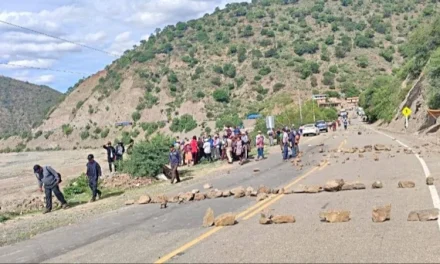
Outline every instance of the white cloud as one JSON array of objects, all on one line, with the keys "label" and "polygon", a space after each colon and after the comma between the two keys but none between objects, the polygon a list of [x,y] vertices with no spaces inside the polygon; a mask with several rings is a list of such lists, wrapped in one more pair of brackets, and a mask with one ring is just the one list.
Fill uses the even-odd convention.
[{"label": "white cloud", "polygon": [[116,36],[115,39],[116,42],[120,42],[129,41],[130,39],[131,32],[127,31],[125,32],[124,32]]},{"label": "white cloud", "polygon": [[55,79],[55,76],[53,75],[43,75],[39,76],[31,82],[33,82],[39,84],[48,84],[52,83]]},{"label": "white cloud", "polygon": [[54,64],[55,60],[51,59],[37,59],[33,60],[22,60],[10,61],[6,64],[14,66],[20,65],[18,66],[37,67],[46,68],[50,67]]},{"label": "white cloud", "polygon": [[92,42],[97,42],[102,41],[106,39],[107,35],[104,31],[99,31],[99,32],[87,34],[85,37],[85,41],[89,43]]}]

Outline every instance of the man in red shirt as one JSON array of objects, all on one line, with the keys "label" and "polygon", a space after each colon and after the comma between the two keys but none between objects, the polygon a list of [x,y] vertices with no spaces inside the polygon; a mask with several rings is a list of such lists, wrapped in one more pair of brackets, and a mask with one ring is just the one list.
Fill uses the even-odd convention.
[{"label": "man in red shirt", "polygon": [[194,165],[198,163],[198,146],[197,137],[195,136],[194,135],[191,141],[191,150],[193,158]]}]

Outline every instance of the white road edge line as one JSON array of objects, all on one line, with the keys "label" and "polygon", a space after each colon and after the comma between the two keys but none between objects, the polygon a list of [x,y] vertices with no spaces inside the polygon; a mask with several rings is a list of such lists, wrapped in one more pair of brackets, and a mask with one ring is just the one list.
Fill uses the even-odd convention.
[{"label": "white road edge line", "polygon": [[[434,207],[440,210],[440,198],[437,190],[435,186],[433,185],[429,185],[431,186],[428,186],[433,203]],[[418,154],[414,153],[415,157],[417,158],[421,165],[423,169],[425,176],[426,177],[430,177],[431,173],[426,163],[423,158],[421,158]],[[394,140],[401,145],[411,150],[412,150],[410,147],[393,137],[381,131],[371,128],[367,126],[367,128],[379,134],[381,134],[385,136]],[[440,217],[437,221],[437,223],[440,231]]]}]

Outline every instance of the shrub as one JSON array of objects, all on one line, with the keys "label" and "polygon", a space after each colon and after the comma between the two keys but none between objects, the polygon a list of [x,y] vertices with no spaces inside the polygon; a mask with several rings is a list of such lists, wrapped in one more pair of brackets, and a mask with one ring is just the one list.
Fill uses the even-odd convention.
[{"label": "shrub", "polygon": [[274,93],[280,90],[285,87],[285,84],[281,83],[276,83],[273,87],[273,91]]},{"label": "shrub", "polygon": [[76,109],[80,109],[84,103],[84,101],[80,101],[82,100],[78,101],[76,105]]},{"label": "shrub", "polygon": [[264,53],[264,57],[268,58],[271,57],[277,57],[278,55],[277,50],[272,48],[273,49],[270,49]]},{"label": "shrub", "polygon": [[204,98],[205,97],[205,93],[204,92],[199,90],[198,92],[197,90],[196,97],[199,98]]},{"label": "shrub", "polygon": [[221,86],[221,81],[219,77],[215,77],[211,79],[211,83],[217,86]]},{"label": "shrub", "polygon": [[100,133],[101,138],[106,138],[108,135],[110,131],[110,129],[109,128],[105,128],[101,133],[101,135]]},{"label": "shrub", "polygon": [[395,51],[393,47],[390,47],[386,49],[381,51],[380,53],[380,57],[381,55],[386,61],[391,62],[393,61],[393,55]]},{"label": "shrub", "polygon": [[151,177],[155,176],[160,173],[161,173],[163,165],[169,163],[168,159],[169,147],[173,140],[170,137],[159,134],[149,140],[140,142],[134,145],[129,159],[124,160],[122,168],[124,172],[128,173],[133,176],[140,177]]},{"label": "shrub", "polygon": [[176,74],[174,72],[170,72],[170,74],[168,76],[168,81],[171,83],[177,83],[179,81]]},{"label": "shrub", "polygon": [[81,139],[83,140],[87,139],[90,135],[88,130],[84,130],[86,131],[82,131],[80,134]]},{"label": "shrub", "polygon": [[440,109],[440,93],[436,92],[438,93],[436,93],[429,98],[428,105],[430,109]]},{"label": "shrub", "polygon": [[354,40],[356,45],[357,46],[361,48],[374,48],[375,44],[373,39],[369,38],[366,36],[359,34],[357,34]]},{"label": "shrub", "polygon": [[63,192],[65,196],[66,200],[68,200],[72,198],[76,195],[82,194],[85,193],[90,193],[91,191],[90,192],[89,182],[87,176],[83,173],[78,177],[74,179],[69,180],[67,186],[63,188]]},{"label": "shrub", "polygon": [[242,120],[239,117],[237,113],[225,113],[221,115],[216,119],[216,128],[219,129],[223,129],[224,126],[238,126],[242,124]]},{"label": "shrub", "polygon": [[43,133],[42,131],[37,131],[34,136],[34,139],[36,139],[40,137]]},{"label": "shrub", "polygon": [[140,112],[136,111],[132,113],[132,118],[134,122],[135,120],[135,122],[139,120],[140,120],[141,116]]},{"label": "shrub", "polygon": [[335,75],[333,73],[329,72],[325,72],[323,75],[323,81],[322,81],[324,85],[326,85],[330,86],[334,85],[334,81]]},{"label": "shrub", "polygon": [[271,72],[271,68],[268,66],[264,66],[266,67],[261,68],[258,73],[263,76],[269,74]]},{"label": "shrub", "polygon": [[218,88],[213,93],[213,98],[218,102],[229,102],[229,92],[227,90]]},{"label": "shrub", "polygon": [[258,69],[262,66],[262,62],[259,60],[253,60],[251,64],[253,69]]},{"label": "shrub", "polygon": [[98,127],[96,127],[94,131],[93,130],[94,134],[100,134],[102,131],[102,129]]},{"label": "shrub", "polygon": [[44,136],[45,139],[48,139],[50,136],[51,135],[53,134],[53,131],[49,131],[45,133]]},{"label": "shrub", "polygon": [[364,68],[368,67],[369,63],[368,58],[365,56],[359,56],[361,57],[356,57],[357,66],[363,68]]},{"label": "shrub", "polygon": [[218,73],[219,74],[223,74],[223,68],[222,67],[218,65],[214,65],[213,68],[214,72]]},{"label": "shrub", "polygon": [[225,76],[232,78],[234,78],[236,74],[236,70],[235,66],[229,63],[228,63],[223,66],[223,72]]},{"label": "shrub", "polygon": [[177,117],[172,120],[172,124],[170,126],[170,130],[173,132],[188,132],[192,130],[197,127],[197,123],[190,114],[185,114],[178,118]]},{"label": "shrub", "polygon": [[336,74],[338,71],[338,67],[335,65],[333,65],[329,67],[329,71]]},{"label": "shrub", "polygon": [[325,42],[326,45],[333,45],[335,41],[335,39],[334,35],[331,35],[327,36],[327,37],[324,42]]},{"label": "shrub", "polygon": [[314,42],[298,41],[294,43],[294,49],[295,53],[301,56],[304,54],[309,53],[307,54],[312,54],[316,53],[317,50],[319,50],[319,48],[318,44]]},{"label": "shrub", "polygon": [[131,131],[131,137],[136,138],[140,133],[141,132],[137,129],[133,129],[135,130]]},{"label": "shrub", "polygon": [[317,78],[314,76],[313,75],[310,79],[312,88],[313,87],[316,87],[318,85]]},{"label": "shrub", "polygon": [[62,126],[63,134],[67,136],[69,136],[71,133],[72,135],[73,129],[70,125],[71,124],[63,124]]}]

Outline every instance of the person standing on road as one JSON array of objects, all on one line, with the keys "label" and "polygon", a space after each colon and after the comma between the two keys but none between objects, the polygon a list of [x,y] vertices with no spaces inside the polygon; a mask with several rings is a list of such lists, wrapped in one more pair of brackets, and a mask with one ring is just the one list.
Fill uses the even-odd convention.
[{"label": "person standing on road", "polygon": [[123,144],[123,142],[118,142],[118,144],[115,149],[116,151],[116,156],[115,171],[117,171],[117,167],[119,166],[119,163],[121,163],[123,159],[123,155],[125,152],[125,148]]},{"label": "person standing on road", "polygon": [[194,165],[198,164],[199,160],[198,159],[198,153],[199,149],[198,151],[197,137],[195,136],[193,136],[193,137],[190,144],[191,146],[191,150],[192,154],[193,162]]},{"label": "person standing on road", "polygon": [[242,165],[243,163],[244,145],[243,141],[242,140],[240,135],[239,134],[236,138],[236,141],[235,154],[238,158],[239,160],[239,164]]},{"label": "person standing on road", "polygon": [[243,143],[243,159],[246,160],[248,159],[248,156],[250,148],[250,142],[248,134],[248,133],[247,129],[244,134],[241,137],[241,139]]},{"label": "person standing on road", "polygon": [[291,149],[291,153],[292,158],[295,158],[297,155],[295,143],[296,143],[296,140],[295,140],[297,132],[296,132],[294,127],[292,127],[292,129],[289,134],[289,142]]},{"label": "person standing on road", "polygon": [[344,118],[343,122],[344,126],[344,130],[347,130],[347,127],[348,123],[347,118]]},{"label": "person standing on road", "polygon": [[112,145],[110,141],[107,143],[107,147],[106,145],[103,145],[103,148],[106,149],[107,153],[107,158],[109,165],[109,169],[111,173],[112,171],[112,164],[115,168],[115,172],[116,171],[116,167],[114,163],[114,162],[116,158],[116,151],[114,147]]},{"label": "person standing on road", "polygon": [[261,133],[261,131],[258,131],[258,133],[256,137],[257,156],[257,161],[261,159],[264,159],[264,137]]},{"label": "person standing on road", "polygon": [[203,146],[204,151],[204,155],[205,159],[211,162],[213,162],[212,156],[211,153],[212,149],[211,147],[211,143],[208,138],[206,138],[204,143]]},{"label": "person standing on road", "polygon": [[86,173],[89,182],[89,186],[92,191],[92,197],[90,201],[91,202],[97,201],[96,200],[97,195],[99,200],[100,199],[102,194],[100,190],[98,190],[98,180],[100,176],[102,176],[101,168],[99,164],[94,160],[94,156],[93,154],[89,154],[87,158],[88,160],[86,167],[87,168]]},{"label": "person standing on road", "polygon": [[220,140],[218,134],[216,134],[214,135],[213,144],[213,150],[212,148],[213,154],[213,159],[216,160],[220,159]]},{"label": "person standing on road", "polygon": [[283,160],[286,161],[288,160],[288,149],[289,139],[288,130],[289,129],[285,128],[283,130],[282,145],[283,143]]},{"label": "person standing on road", "polygon": [[272,128],[269,128],[268,132],[267,132],[269,139],[269,145],[272,146],[273,146],[274,142],[274,132]]},{"label": "person standing on road", "polygon": [[227,159],[228,159],[228,163],[231,164],[233,163],[232,151],[233,147],[233,136],[231,135],[226,141],[225,147]]},{"label": "person standing on road", "polygon": [[172,173],[171,185],[172,183],[173,185],[174,181],[175,179],[177,184],[178,183],[180,182],[180,178],[178,170],[178,167],[181,161],[180,160],[180,153],[175,149],[174,145],[171,145],[170,150],[169,157],[169,161]]},{"label": "person standing on road", "polygon": [[52,167],[48,166],[42,167],[38,164],[33,167],[34,174],[37,178],[40,192],[43,192],[43,185],[44,187],[46,205],[46,209],[42,212],[45,214],[51,212],[52,208],[52,191],[56,197],[60,201],[62,209],[67,209],[68,207],[67,203],[62,193],[59,188],[59,183],[61,182],[61,178],[59,173],[55,171]]}]

